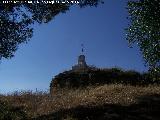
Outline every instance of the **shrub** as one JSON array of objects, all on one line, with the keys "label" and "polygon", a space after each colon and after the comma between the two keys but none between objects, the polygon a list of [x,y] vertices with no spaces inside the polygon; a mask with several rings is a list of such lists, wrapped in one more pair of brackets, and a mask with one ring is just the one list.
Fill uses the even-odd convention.
[{"label": "shrub", "polygon": [[159,81],[153,81],[153,80],[149,73],[143,73],[143,74],[136,71],[132,70],[125,71],[120,68],[115,67],[117,68],[103,69],[97,69],[91,67],[84,72],[82,72],[72,71],[72,70],[61,73],[53,78],[50,85],[50,91],[52,92],[57,89],[60,88],[72,88],[87,87],[88,85],[92,85],[115,84],[127,84],[136,86],[137,85],[147,85],[152,84],[159,83]]},{"label": "shrub", "polygon": [[27,116],[21,107],[14,107],[10,105],[6,102],[4,102],[0,101],[0,120],[23,120],[27,119]]}]

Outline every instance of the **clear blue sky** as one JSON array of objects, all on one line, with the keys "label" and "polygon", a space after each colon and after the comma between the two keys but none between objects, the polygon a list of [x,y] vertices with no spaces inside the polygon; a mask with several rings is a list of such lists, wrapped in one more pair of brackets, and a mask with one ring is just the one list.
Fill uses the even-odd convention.
[{"label": "clear blue sky", "polygon": [[125,32],[124,30],[127,26],[128,22],[126,18],[127,17],[126,4],[126,0],[106,0],[104,4],[96,8],[87,8],[81,9],[75,6],[69,11],[65,14],[61,14],[55,17],[50,23],[41,25],[36,25],[33,38],[26,44],[21,45],[15,55],[15,57],[10,60],[3,60],[0,65],[0,93],[6,93],[11,92],[17,90],[35,90],[36,88],[39,90],[48,90],[52,78],[59,73],[69,69],[77,62],[77,57],[80,53],[81,47],[80,48],[81,43],[84,43],[85,49],[86,60],[88,64],[97,66],[98,67],[111,67],[118,66],[125,69],[133,69],[141,72],[146,71],[142,57],[137,47],[132,48],[132,49],[128,47],[128,43],[125,39]]}]

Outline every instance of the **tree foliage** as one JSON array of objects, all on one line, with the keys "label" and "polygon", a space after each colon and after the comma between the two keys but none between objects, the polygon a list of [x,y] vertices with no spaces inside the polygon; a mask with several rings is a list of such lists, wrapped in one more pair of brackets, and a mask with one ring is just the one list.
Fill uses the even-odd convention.
[{"label": "tree foliage", "polygon": [[[33,33],[33,24],[37,23],[41,24],[43,23],[47,23],[52,20],[55,16],[61,13],[65,13],[73,4],[69,3],[56,3],[52,4],[50,3],[46,4],[44,1],[46,0],[42,0],[37,1],[40,3],[36,3],[37,0],[29,0],[33,2],[32,3],[27,1],[24,2],[23,0],[16,0],[16,2],[15,4],[14,2],[15,0],[10,0],[10,3],[3,3],[3,1],[0,1],[0,61],[2,58],[6,58],[6,59],[10,58],[14,56],[14,52],[18,49],[19,44],[26,42],[32,37]],[[93,6],[97,6],[101,1],[102,0],[84,0],[77,4],[81,7]]]},{"label": "tree foliage", "polygon": [[158,0],[133,0],[128,2],[128,7],[127,7],[129,15],[128,20],[129,18],[130,23],[128,28],[127,29],[127,40],[128,40],[130,44],[137,43],[143,56],[147,66],[149,66],[149,69],[155,73],[160,73],[160,1]]}]

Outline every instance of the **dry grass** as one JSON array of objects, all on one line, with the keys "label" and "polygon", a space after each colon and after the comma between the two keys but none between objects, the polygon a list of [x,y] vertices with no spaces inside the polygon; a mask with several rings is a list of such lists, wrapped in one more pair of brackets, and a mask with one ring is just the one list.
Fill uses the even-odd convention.
[{"label": "dry grass", "polygon": [[117,104],[125,106],[133,105],[134,104],[138,104],[139,100],[137,99],[142,96],[151,95],[160,95],[160,86],[154,85],[144,87],[124,85],[118,85],[115,84],[111,85],[95,86],[84,88],[86,89],[69,90],[65,89],[61,90],[62,91],[57,94],[51,97],[48,93],[42,92],[32,93],[31,91],[27,92],[16,92],[16,93],[5,96],[0,94],[0,98],[2,101],[6,101],[12,105],[22,107],[26,113],[29,117],[36,117],[38,116],[50,114],[58,111],[64,109],[71,109],[75,108],[79,106],[85,106],[91,107],[98,106],[102,106],[106,104]]},{"label": "dry grass", "polygon": [[57,96],[53,96],[55,97],[53,100],[45,102],[39,106],[42,106],[39,108],[45,108],[43,107],[47,106],[48,110],[42,113],[57,111],[60,109],[67,109],[74,108],[74,107],[82,105],[83,106],[99,106],[105,104],[116,104],[125,105],[136,104],[138,98],[141,96],[149,95],[158,94],[160,95],[160,86],[153,85],[151,86],[145,87],[141,87],[137,86],[137,87],[132,86],[116,85],[112,84],[114,85],[108,85],[93,87],[89,87],[85,89],[71,90],[69,91],[65,89],[59,94]]}]

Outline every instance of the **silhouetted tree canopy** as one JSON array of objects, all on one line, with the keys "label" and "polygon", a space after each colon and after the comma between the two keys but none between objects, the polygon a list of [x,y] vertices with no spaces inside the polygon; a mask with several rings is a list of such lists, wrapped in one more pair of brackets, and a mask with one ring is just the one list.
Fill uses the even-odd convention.
[{"label": "silhouetted tree canopy", "polygon": [[136,0],[132,0],[128,2],[128,10],[129,16],[128,18],[130,22],[129,26],[127,29],[127,40],[128,40],[130,44],[137,43],[143,56],[146,63],[149,67],[149,69],[155,73],[160,73],[160,0],[140,0],[134,1]]},{"label": "silhouetted tree canopy", "polygon": [[[73,4],[67,3],[56,3],[52,4],[50,3],[46,4],[40,0],[38,2],[40,3],[36,3],[37,0],[24,1],[22,0],[16,1],[16,3],[14,3],[15,0],[9,0],[13,2],[8,3],[2,3],[5,1],[0,1],[0,61],[2,58],[6,58],[6,59],[10,58],[14,56],[14,52],[18,49],[19,44],[27,42],[32,36],[33,34],[33,24],[36,23],[42,24],[43,23],[47,23],[52,20],[55,16],[61,13],[65,13]],[[78,4],[81,8],[83,7],[92,6],[96,6],[103,1],[99,0],[79,0],[82,1]]]}]

